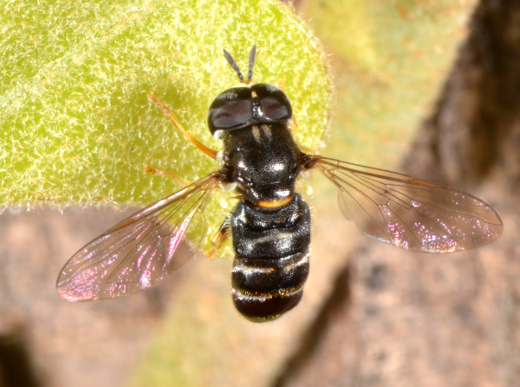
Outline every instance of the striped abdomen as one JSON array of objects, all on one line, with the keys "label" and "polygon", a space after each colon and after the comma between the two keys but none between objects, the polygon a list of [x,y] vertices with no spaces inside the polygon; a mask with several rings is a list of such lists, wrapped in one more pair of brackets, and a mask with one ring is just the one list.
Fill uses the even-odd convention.
[{"label": "striped abdomen", "polygon": [[308,205],[296,194],[288,204],[277,208],[263,208],[242,200],[234,210],[231,217],[234,249],[236,253],[233,265],[232,278],[232,295],[236,308],[247,318],[254,321],[266,321],[276,319],[297,305],[303,295],[303,287],[309,271],[310,219],[310,211]]}]

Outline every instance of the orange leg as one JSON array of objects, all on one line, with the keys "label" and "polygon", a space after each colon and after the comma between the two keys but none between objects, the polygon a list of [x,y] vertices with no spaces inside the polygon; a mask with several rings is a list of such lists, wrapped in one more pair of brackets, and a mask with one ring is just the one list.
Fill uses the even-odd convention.
[{"label": "orange leg", "polygon": [[208,258],[213,258],[218,250],[219,250],[224,242],[228,239],[231,234],[230,218],[228,216],[219,229],[215,235],[211,242],[214,247],[211,251],[207,254]]},{"label": "orange leg", "polygon": [[180,185],[185,187],[191,183],[183,181],[177,173],[170,171],[161,170],[153,168],[146,164],[145,163],[144,170],[142,170],[146,173],[150,173],[152,174],[159,175],[168,176],[172,178]]},{"label": "orange leg", "polygon": [[185,137],[206,154],[212,158],[216,159],[218,152],[212,149],[207,147],[199,141],[190,133],[185,130],[175,115],[169,110],[167,106],[163,103],[150,92],[148,95],[148,98],[166,113],[174,125]]}]

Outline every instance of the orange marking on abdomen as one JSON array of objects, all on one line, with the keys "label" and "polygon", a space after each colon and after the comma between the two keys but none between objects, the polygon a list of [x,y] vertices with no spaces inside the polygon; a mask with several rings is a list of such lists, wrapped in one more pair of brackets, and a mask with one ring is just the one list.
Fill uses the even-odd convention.
[{"label": "orange marking on abdomen", "polygon": [[289,203],[293,198],[294,197],[290,196],[285,199],[281,200],[265,201],[258,201],[257,204],[259,207],[266,208],[276,208],[281,207]]}]

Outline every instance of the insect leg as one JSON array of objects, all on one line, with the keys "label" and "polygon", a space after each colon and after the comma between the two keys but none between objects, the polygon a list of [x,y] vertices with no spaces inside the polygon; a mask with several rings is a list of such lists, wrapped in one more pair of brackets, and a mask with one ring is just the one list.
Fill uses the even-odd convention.
[{"label": "insect leg", "polygon": [[144,171],[145,173],[149,173],[157,175],[169,176],[175,180],[175,182],[184,187],[188,186],[192,182],[187,182],[181,179],[181,177],[176,173],[172,171],[161,170],[150,167],[149,165],[145,164],[143,172]]},{"label": "insect leg", "polygon": [[218,152],[212,149],[207,147],[198,140],[190,133],[185,130],[177,118],[168,108],[168,107],[150,92],[147,97],[154,103],[162,110],[166,113],[176,128],[190,141],[202,151],[210,157],[216,159]]},{"label": "insect leg", "polygon": [[229,213],[224,221],[215,235],[211,242],[214,247],[207,255],[209,258],[213,258],[224,242],[228,239],[231,234],[231,228],[230,215]]}]

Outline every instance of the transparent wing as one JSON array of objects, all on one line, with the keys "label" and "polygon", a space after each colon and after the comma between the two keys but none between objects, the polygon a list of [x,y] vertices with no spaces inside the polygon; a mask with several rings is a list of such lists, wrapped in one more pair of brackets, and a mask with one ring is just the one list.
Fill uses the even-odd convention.
[{"label": "transparent wing", "polygon": [[65,264],[58,277],[57,288],[59,295],[67,301],[85,301],[123,297],[152,286],[183,266],[189,258],[184,254],[174,254],[194,217],[202,213],[212,190],[220,180],[219,173],[215,172],[202,179],[138,212],[106,232],[82,248]]},{"label": "transparent wing", "polygon": [[341,211],[347,219],[353,221],[362,232],[381,241],[406,249],[434,253],[440,253],[471,249],[486,245],[499,238],[503,230],[502,221],[496,212],[488,205],[476,197],[402,174],[363,166],[318,156],[310,156],[315,162],[313,167],[322,171],[339,189],[338,198]]}]

